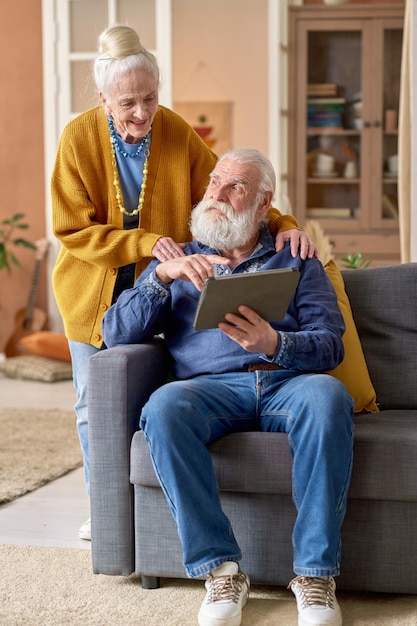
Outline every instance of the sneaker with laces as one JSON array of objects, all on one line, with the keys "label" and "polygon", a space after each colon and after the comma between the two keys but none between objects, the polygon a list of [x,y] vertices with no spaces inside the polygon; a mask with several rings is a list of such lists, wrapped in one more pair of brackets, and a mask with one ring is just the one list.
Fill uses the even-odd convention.
[{"label": "sneaker with laces", "polygon": [[78,531],[80,539],[91,541],[91,518],[89,518],[79,529],[79,531]]},{"label": "sneaker with laces", "polygon": [[336,584],[333,577],[315,577],[297,576],[292,580],[288,586],[293,592],[296,598],[298,611],[298,626],[342,626],[342,614],[335,595]]},{"label": "sneaker with laces", "polygon": [[240,626],[242,617],[242,610],[246,604],[249,594],[250,581],[247,575],[239,571],[238,564],[234,562],[226,562],[209,573],[205,584],[207,592],[198,615],[198,622],[199,626]]}]

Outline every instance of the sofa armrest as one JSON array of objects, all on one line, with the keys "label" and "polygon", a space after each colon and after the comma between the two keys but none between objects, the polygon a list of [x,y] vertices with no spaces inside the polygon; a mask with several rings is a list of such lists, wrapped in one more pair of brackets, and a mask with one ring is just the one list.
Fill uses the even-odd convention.
[{"label": "sofa armrest", "polygon": [[101,351],[90,358],[88,389],[89,423],[89,441],[93,572],[114,575],[128,575],[134,571],[133,488],[130,483],[130,446],[133,435],[137,430],[141,409],[151,393],[166,380],[169,364],[163,340],[158,339],[146,344],[121,346]]}]

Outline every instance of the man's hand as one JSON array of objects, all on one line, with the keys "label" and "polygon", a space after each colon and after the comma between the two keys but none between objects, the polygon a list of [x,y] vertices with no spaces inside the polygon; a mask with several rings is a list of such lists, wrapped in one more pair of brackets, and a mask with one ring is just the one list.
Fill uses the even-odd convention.
[{"label": "man's hand", "polygon": [[305,260],[308,256],[308,258],[318,257],[318,250],[315,245],[304,232],[296,229],[290,229],[277,234],[275,242],[275,248],[277,252],[283,249],[287,241],[290,241],[291,249],[291,253],[294,258],[297,257],[299,250],[301,259]]},{"label": "man's hand", "polygon": [[164,284],[168,284],[177,279],[185,280],[193,283],[200,292],[206,278],[214,276],[213,265],[217,264],[226,265],[230,265],[230,259],[216,255],[210,255],[194,254],[192,255],[177,257],[163,262],[156,266],[155,273],[158,279]]},{"label": "man's hand", "polygon": [[262,318],[254,311],[246,306],[242,305],[238,307],[241,317],[230,312],[224,316],[228,323],[224,322],[219,323],[219,329],[231,339],[237,343],[248,352],[263,353],[271,358],[276,352],[279,344],[279,335],[266,320]]}]

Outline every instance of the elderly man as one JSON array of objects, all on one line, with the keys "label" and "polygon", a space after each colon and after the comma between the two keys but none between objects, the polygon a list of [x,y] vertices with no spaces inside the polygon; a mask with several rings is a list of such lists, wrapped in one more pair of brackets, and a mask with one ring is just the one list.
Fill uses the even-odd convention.
[{"label": "elderly man", "polygon": [[[193,211],[190,223],[194,241],[186,245],[185,256],[151,264],[130,290],[124,292],[107,313],[102,326],[106,346],[146,341],[163,331],[173,361],[175,380],[156,390],[143,409],[140,424],[149,445],[155,470],[178,528],[186,573],[191,577],[206,575],[206,594],[198,615],[199,626],[239,626],[249,591],[249,577],[238,568],[242,554],[221,506],[207,444],[231,432],[256,430],[286,432],[293,457],[293,498],[297,511],[293,534],[295,578],[289,583],[298,603],[299,626],[340,626],[343,618],[335,596],[334,576],[339,575],[341,548],[340,530],[344,518],[351,473],[353,441],[353,402],[343,384],[323,372],[337,366],[343,358],[342,336],[344,324],[333,289],[318,259],[293,258],[288,245],[278,254],[264,220],[275,189],[275,176],[271,163],[258,150],[240,149],[227,152],[214,167],[204,198]],[[195,331],[193,321],[202,285],[207,277],[296,266],[301,278],[284,320],[271,324],[242,303],[238,315],[231,313],[213,330]]]}]

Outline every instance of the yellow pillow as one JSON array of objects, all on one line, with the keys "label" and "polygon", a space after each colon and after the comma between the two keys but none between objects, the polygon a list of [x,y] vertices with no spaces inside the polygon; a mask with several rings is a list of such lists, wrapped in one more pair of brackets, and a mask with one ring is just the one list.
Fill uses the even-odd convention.
[{"label": "yellow pillow", "polygon": [[346,328],[343,338],[345,357],[338,367],[328,373],[344,383],[355,402],[355,412],[379,412],[376,402],[376,393],[371,381],[359,337],[353,317],[349,300],[345,290],[343,278],[334,261],[330,260],[325,265],[325,271],[335,290],[339,307],[343,316]]}]

